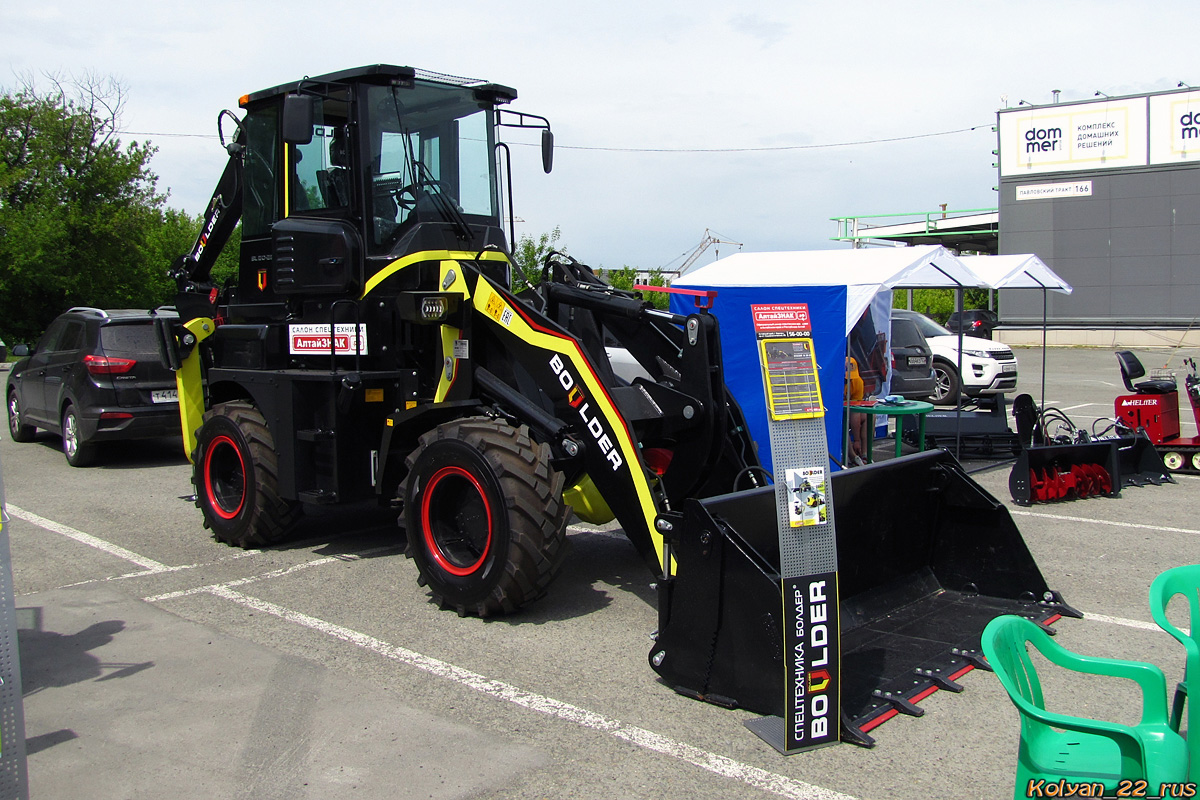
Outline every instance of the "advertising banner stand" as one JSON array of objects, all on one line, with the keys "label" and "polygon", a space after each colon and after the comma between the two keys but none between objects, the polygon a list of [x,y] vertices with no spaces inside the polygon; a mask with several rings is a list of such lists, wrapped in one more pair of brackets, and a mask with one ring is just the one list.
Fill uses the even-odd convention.
[{"label": "advertising banner stand", "polygon": [[769,716],[747,722],[746,727],[784,754],[793,754],[840,741],[840,649],[836,541],[823,407],[807,304],[751,305],[767,404],[776,500],[783,609],[784,717]]}]

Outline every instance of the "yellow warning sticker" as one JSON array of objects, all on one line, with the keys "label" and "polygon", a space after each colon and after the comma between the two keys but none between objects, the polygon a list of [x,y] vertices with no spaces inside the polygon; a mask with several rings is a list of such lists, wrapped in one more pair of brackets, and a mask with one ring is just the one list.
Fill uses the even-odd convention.
[{"label": "yellow warning sticker", "polygon": [[492,292],[488,298],[486,304],[486,312],[497,321],[500,321],[502,312],[504,311],[505,305],[499,294]]}]

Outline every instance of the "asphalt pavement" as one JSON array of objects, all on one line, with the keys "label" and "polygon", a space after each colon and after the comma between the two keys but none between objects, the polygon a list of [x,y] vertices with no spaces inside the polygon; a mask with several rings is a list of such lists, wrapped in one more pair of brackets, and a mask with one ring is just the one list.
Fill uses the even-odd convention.
[{"label": "asphalt pavement", "polygon": [[[841,745],[783,758],[743,727],[751,714],[696,703],[659,684],[646,661],[657,619],[651,577],[619,530],[572,527],[570,560],[546,597],[515,617],[482,621],[439,610],[419,585],[391,513],[368,505],[307,515],[294,541],[264,550],[239,551],[211,540],[191,499],[190,468],[173,440],[113,446],[93,469],[71,469],[46,434],[30,445],[0,440],[15,585],[30,791],[34,798],[681,798],[998,798],[1012,796],[1018,717],[994,677],[976,670],[963,677],[964,693],[938,692],[923,702],[922,718],[898,717],[875,729],[875,749]],[[977,481],[1009,507],[1045,577],[1085,618],[1057,622],[1060,643],[1080,652],[1157,662],[1172,682],[1182,676],[1183,652],[1152,624],[1146,601],[1148,584],[1163,568],[1197,561],[1196,478],[1180,477],[1177,484],[1126,489],[1119,496],[1018,508],[1008,495],[1009,462],[968,461]],[[1112,400],[1123,391],[1111,349],[1052,348],[1047,356],[1045,399],[1081,428],[1112,415]],[[1083,686],[1052,673],[1047,683],[1050,699],[1072,713],[1127,720],[1138,715],[1130,689],[1089,680]],[[1041,351],[1019,347],[1020,390],[1040,398]],[[1139,350],[1146,367],[1176,366],[1196,351]],[[1184,436],[1197,434],[1184,402]],[[893,443],[884,441],[876,452],[885,459]]]}]

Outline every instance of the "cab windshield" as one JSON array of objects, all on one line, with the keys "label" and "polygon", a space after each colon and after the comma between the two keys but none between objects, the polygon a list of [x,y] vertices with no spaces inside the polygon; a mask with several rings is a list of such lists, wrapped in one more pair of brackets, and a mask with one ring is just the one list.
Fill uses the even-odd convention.
[{"label": "cab windshield", "polygon": [[442,221],[460,224],[470,217],[496,218],[498,210],[493,153],[494,136],[493,113],[488,105],[479,103],[471,89],[418,82],[415,87],[370,87],[368,92],[369,138],[368,142],[369,214],[373,242],[377,247],[394,244],[404,232],[418,221]]}]

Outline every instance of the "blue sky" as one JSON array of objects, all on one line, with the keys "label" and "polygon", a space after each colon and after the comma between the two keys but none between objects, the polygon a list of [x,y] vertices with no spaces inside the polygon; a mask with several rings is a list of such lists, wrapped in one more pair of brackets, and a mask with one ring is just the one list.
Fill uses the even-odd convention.
[{"label": "blue sky", "polygon": [[736,8],[728,2],[476,2],[409,3],[225,2],[44,2],[0,6],[0,85],[15,87],[26,74],[115,76],[129,93],[122,121],[127,138],[150,141],[159,149],[151,165],[174,206],[198,214],[219,177],[225,157],[214,136],[217,114],[245,93],[303,77],[370,63],[395,63],[515,86],[520,96],[512,108],[550,117],[558,147],[553,174],[541,173],[536,147],[515,147],[517,233],[538,234],[558,226],[571,255],[600,267],[675,265],[710,229],[752,251],[836,248],[834,216],[995,207],[995,112],[1006,104],[1050,102],[1055,88],[1063,101],[1163,90],[1200,82],[1194,54],[1195,3],[1039,2],[760,2]]}]

